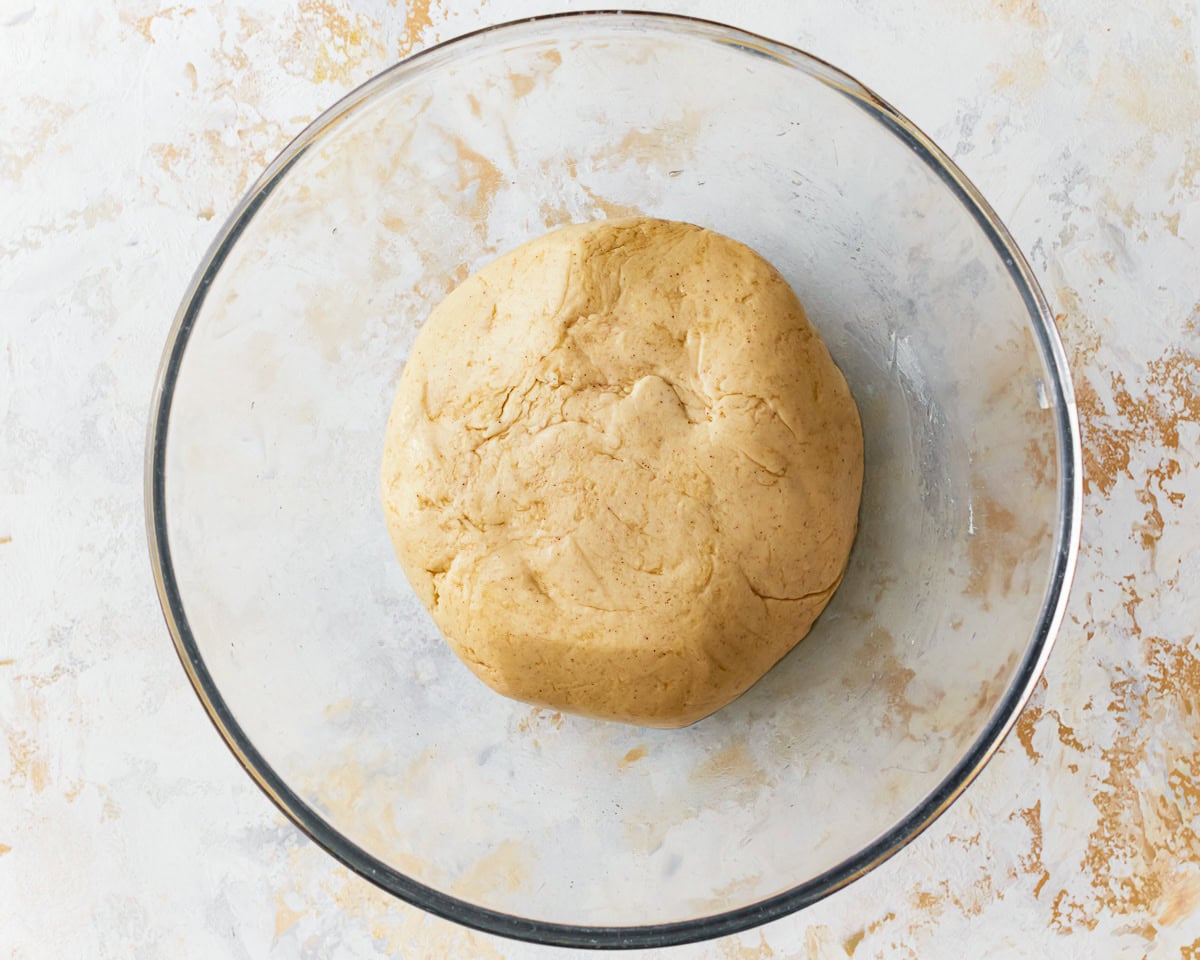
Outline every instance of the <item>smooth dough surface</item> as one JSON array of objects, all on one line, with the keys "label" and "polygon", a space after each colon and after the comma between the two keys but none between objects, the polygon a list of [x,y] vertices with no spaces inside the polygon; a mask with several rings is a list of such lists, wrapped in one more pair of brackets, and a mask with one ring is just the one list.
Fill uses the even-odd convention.
[{"label": "smooth dough surface", "polygon": [[784,278],[753,250],[713,231],[680,222],[634,218],[564,226],[507,253],[465,280],[428,316],[405,367],[388,427],[382,472],[386,522],[406,575],[456,653],[487,685],[512,698],[592,716],[663,728],[691,724],[741,695],[804,636],[839,584],[856,529],[863,465],[861,422],[845,381]]}]

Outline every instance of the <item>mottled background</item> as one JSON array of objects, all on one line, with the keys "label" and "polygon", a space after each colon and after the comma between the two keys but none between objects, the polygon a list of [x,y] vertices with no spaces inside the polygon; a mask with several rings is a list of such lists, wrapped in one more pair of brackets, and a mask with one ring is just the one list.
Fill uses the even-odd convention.
[{"label": "mottled background", "polygon": [[[7,957],[551,957],[565,954],[476,935],[398,904],[338,866],[284,822],[225,750],[188,687],[159,616],[144,545],[141,480],[144,420],[162,343],[187,279],[220,222],[267,161],[317,113],[353,86],[413,50],[487,23],[548,11],[544,2],[497,0],[467,6],[444,0],[241,0],[201,3],[0,1],[0,870],[0,955]],[[808,49],[857,75],[929,132],[980,186],[1025,249],[1051,300],[1075,373],[1086,452],[1084,543],[1069,618],[1036,696],[1008,743],[962,800],[920,839],[875,873],[806,912],[736,938],[669,951],[678,958],[1200,957],[1200,588],[1200,274],[1195,241],[1200,232],[1200,16],[1193,0],[1098,4],[1083,0],[751,0],[735,5],[711,1],[658,7],[726,20]]]}]

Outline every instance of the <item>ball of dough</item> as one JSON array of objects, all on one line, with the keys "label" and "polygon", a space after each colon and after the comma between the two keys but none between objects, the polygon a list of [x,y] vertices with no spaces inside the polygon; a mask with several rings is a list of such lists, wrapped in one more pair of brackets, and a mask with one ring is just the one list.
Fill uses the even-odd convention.
[{"label": "ball of dough", "polygon": [[402,376],[387,433],[382,477],[386,521],[406,575],[458,656],[487,684],[504,695],[548,707],[647,726],[682,727],[706,716],[743,693],[805,635],[841,580],[856,528],[863,464],[861,424],[847,385],[784,278],[751,249],[715,232],[685,223],[635,218],[566,226],[503,255],[464,281],[432,312],[418,336]]}]

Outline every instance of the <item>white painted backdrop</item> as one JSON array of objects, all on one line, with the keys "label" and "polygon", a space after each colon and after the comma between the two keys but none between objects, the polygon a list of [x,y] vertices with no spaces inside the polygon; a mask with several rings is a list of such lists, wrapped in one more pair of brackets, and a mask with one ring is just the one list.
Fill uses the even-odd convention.
[{"label": "white painted backdrop", "polygon": [[[216,229],[251,180],[294,133],[344,92],[409,52],[481,25],[556,9],[535,0],[394,0],[184,0],[0,0],[0,956],[120,958],[353,957],[537,958],[567,955],[472,934],[394,902],[342,869],[285,823],[226,752],[187,685],[160,620],[144,548],[141,482],[144,419],[162,343],[189,275]],[[668,951],[682,960],[873,957],[1200,957],[1200,446],[1200,14],[1193,0],[1100,4],[1085,0],[748,0],[663,3],[660,8],[724,20],[808,49],[857,75],[929,132],[980,186],[1025,249],[1053,304],[1074,367],[1086,442],[1085,542],[1069,619],[1035,699],[1008,743],[965,797],[921,839],[870,876],[808,911],[737,938]]]}]

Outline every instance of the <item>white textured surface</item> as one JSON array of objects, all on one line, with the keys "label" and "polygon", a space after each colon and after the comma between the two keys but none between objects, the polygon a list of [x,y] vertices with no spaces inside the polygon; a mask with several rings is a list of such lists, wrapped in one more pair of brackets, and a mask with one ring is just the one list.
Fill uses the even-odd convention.
[{"label": "white textured surface", "polygon": [[[18,957],[548,957],[561,954],[472,934],[399,905],[352,876],[284,823],[220,743],[187,685],[161,624],[145,554],[140,486],[144,418],[160,349],[183,286],[218,224],[263,165],[321,108],[404,53],[479,25],[546,10],[533,2],[494,0],[477,9],[415,0],[408,9],[370,0],[242,1],[202,6],[5,0],[0,15],[0,513],[0,954]],[[1083,553],[1069,618],[1035,702],[1000,755],[947,816],[886,866],[814,908],[750,934],[669,952],[693,958],[1080,956],[1200,958],[1200,604],[1194,571],[1200,559],[1200,294],[1194,242],[1200,229],[1200,15],[1189,0],[1157,0],[1105,9],[1081,0],[754,3],[726,9],[714,0],[686,8],[797,44],[851,71],[921,125],[956,158],[1015,232],[1054,304],[1074,367],[1085,434],[1087,480]]]}]

